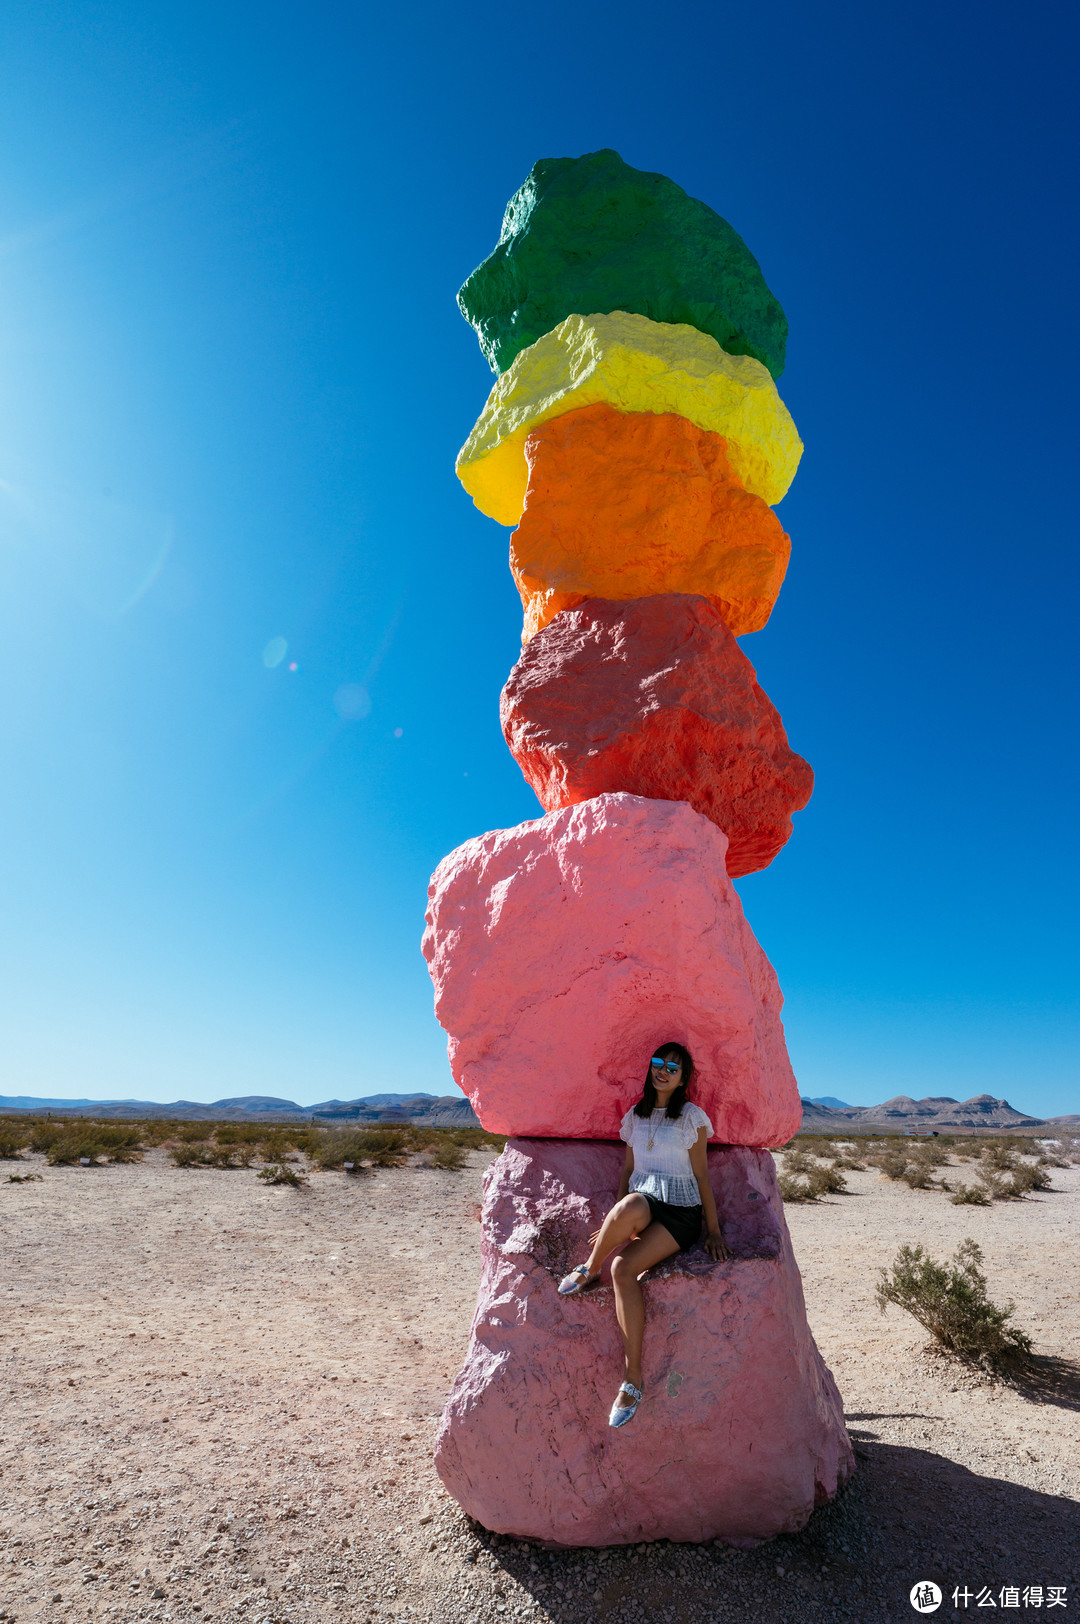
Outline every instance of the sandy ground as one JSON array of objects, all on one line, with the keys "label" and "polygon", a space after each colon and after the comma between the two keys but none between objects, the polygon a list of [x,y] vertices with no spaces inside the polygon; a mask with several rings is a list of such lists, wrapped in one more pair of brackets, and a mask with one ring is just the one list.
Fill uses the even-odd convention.
[{"label": "sandy ground", "polygon": [[[600,1552],[548,1552],[476,1530],[440,1488],[429,1461],[441,1401],[463,1357],[479,1273],[477,1216],[484,1152],[461,1174],[412,1166],[359,1177],[314,1173],[306,1189],[266,1188],[251,1171],[178,1170],[157,1150],[136,1166],[49,1169],[39,1157],[0,1164],[0,1357],[4,1374],[0,1474],[0,1619],[251,1620],[253,1624],[303,1624],[309,1620],[459,1624],[499,1620],[784,1624],[916,1618],[907,1596],[916,1580],[934,1579],[946,1593],[940,1619],[995,1603],[995,1612],[1036,1611],[1067,1620],[1080,1606],[1080,1168],[1054,1172],[1054,1192],[984,1209],[952,1206],[944,1196],[849,1172],[850,1193],[788,1211],[815,1334],[842,1390],[860,1467],[853,1484],[802,1531],[750,1552],[666,1545]],[[874,1278],[902,1241],[920,1241],[942,1256],[969,1233],[981,1242],[994,1300],[1017,1299],[1017,1322],[1033,1334],[1042,1361],[1036,1379],[1020,1392],[974,1378],[926,1352],[926,1335],[907,1316],[875,1307]],[[4,1175],[34,1170],[42,1182],[11,1184]],[[1064,1587],[1065,1609],[1050,1608],[1050,1587]]]}]

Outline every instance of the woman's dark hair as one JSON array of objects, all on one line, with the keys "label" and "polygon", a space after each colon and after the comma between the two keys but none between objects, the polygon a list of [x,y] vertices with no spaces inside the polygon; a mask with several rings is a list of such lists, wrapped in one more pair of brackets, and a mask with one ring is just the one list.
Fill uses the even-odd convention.
[{"label": "woman's dark hair", "polygon": [[678,1120],[688,1096],[688,1088],[694,1073],[693,1059],[685,1046],[677,1042],[665,1042],[652,1050],[646,1074],[642,1098],[634,1108],[635,1114],[641,1117],[649,1117],[657,1105],[657,1095],[652,1076],[651,1057],[680,1059],[682,1065],[682,1075],[680,1084],[669,1098],[665,1113],[667,1118]]}]

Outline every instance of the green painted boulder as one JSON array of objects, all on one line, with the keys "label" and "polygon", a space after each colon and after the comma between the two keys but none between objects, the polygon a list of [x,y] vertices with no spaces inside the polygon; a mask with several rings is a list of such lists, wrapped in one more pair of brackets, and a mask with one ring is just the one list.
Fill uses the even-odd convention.
[{"label": "green painted boulder", "polygon": [[483,351],[495,372],[505,371],[521,351],[572,314],[589,315],[624,311],[664,323],[684,323],[712,336],[729,353],[753,356],[777,378],[783,370],[787,330],[784,312],[766,284],[759,265],[734,229],[703,202],[691,197],[669,178],[629,167],[614,150],[606,149],[582,157],[540,160],[507,206],[498,247],[466,280],[457,298],[462,312],[477,331]]}]

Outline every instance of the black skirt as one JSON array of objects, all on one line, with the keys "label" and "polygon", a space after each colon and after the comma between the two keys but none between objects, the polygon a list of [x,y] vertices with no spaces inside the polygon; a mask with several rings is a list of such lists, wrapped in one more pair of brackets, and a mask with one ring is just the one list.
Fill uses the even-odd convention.
[{"label": "black skirt", "polygon": [[644,1194],[650,1210],[652,1220],[662,1225],[677,1243],[681,1251],[686,1250],[696,1244],[700,1237],[704,1209],[700,1204],[690,1207],[666,1203],[648,1194]]}]

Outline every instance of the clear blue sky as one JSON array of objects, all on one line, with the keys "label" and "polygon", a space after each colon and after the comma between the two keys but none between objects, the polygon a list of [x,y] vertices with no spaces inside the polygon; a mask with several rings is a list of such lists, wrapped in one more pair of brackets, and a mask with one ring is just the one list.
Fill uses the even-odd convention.
[{"label": "clear blue sky", "polygon": [[732,221],[758,258],[792,325],[783,393],[807,445],[801,472],[780,511],[794,544],[789,578],[767,631],[742,642],[818,780],[814,798],[773,868],[738,885],[751,922],[785,986],[789,1044],[803,1092],[867,1103],[898,1093],[999,1094],[1038,1114],[1080,1110],[1076,1076],[1076,11],[1064,4],[742,5],[357,6],[9,1],[0,29],[0,1093],[167,1099],[269,1093],[309,1101],[399,1089],[452,1090],[419,942],[429,871],[466,837],[538,814],[497,727],[497,695],[517,651],[521,613],[506,567],[507,533],[476,513],[453,477],[453,461],[492,379],[453,298],[460,281],[494,246],[504,202],[536,159],[615,146],[630,164],[667,173]]}]

